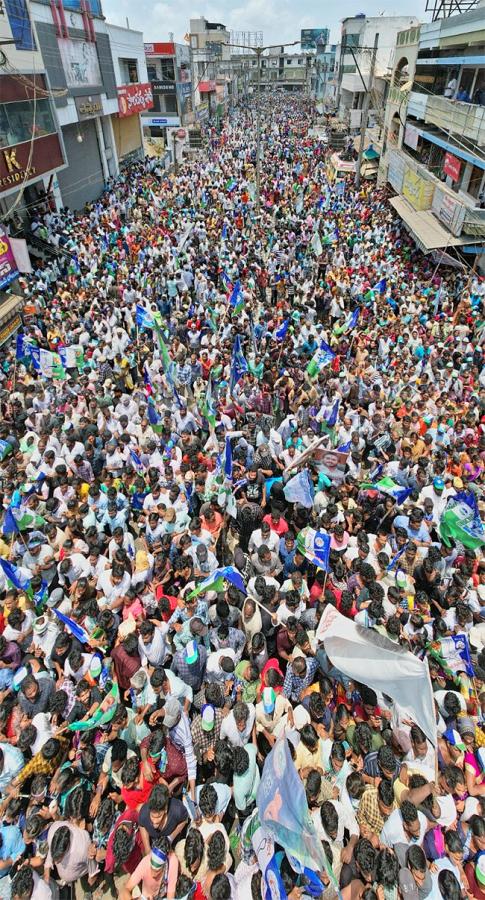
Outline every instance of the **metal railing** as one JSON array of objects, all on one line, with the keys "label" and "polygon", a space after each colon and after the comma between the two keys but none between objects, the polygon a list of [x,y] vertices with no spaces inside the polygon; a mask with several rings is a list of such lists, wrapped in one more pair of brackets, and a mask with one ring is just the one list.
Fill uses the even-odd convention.
[{"label": "metal railing", "polygon": [[480,146],[485,146],[485,107],[440,96],[428,96],[425,111],[425,122],[441,128],[445,131],[449,131],[453,134],[458,134]]}]

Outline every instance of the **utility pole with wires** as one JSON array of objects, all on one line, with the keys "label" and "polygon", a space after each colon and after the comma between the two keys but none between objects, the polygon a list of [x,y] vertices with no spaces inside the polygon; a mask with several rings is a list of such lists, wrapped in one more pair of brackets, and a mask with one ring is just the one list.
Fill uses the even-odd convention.
[{"label": "utility pole with wires", "polygon": [[369,79],[364,98],[362,113],[360,136],[360,143],[356,167],[355,180],[355,186],[357,190],[360,188],[361,176],[361,169],[364,150],[365,138],[368,123],[371,95],[373,87],[374,76],[379,36],[378,32],[375,35],[371,59]]},{"label": "utility pole with wires", "polygon": [[256,199],[256,212],[260,217],[261,207],[261,108],[260,98],[261,92],[261,57],[266,50],[281,48],[300,44],[299,40],[288,43],[255,47],[239,44],[225,44],[225,46],[248,50],[256,54],[257,61],[256,84]]}]

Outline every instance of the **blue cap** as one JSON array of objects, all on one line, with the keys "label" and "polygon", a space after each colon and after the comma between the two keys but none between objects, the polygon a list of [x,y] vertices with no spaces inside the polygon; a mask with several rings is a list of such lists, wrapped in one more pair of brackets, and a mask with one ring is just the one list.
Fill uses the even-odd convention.
[{"label": "blue cap", "polygon": [[433,485],[436,490],[444,490],[445,486],[444,480],[440,477],[438,476],[433,479]]}]

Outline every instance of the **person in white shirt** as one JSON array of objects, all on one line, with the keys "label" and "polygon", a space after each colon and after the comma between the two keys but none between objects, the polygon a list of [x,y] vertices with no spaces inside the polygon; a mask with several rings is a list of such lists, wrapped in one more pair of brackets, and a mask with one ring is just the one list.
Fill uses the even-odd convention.
[{"label": "person in white shirt", "polygon": [[404,800],[399,809],[394,810],[386,821],[380,835],[380,843],[392,849],[395,844],[422,844],[427,828],[427,820],[423,814],[417,810],[416,806],[408,800]]},{"label": "person in white shirt", "polygon": [[261,545],[266,545],[271,553],[279,553],[279,535],[275,532],[271,531],[269,524],[263,521],[260,528],[255,530],[251,535],[248,546],[248,551],[250,555],[258,550]]},{"label": "person in white shirt", "polygon": [[253,738],[255,741],[255,736],[253,732],[255,721],[255,709],[254,705],[241,702],[237,702],[229,714],[223,719],[220,734],[220,740],[227,739],[233,747],[243,747]]},{"label": "person in white shirt", "polygon": [[102,608],[109,605],[112,608],[116,608],[122,605],[121,597],[125,596],[131,583],[131,577],[126,571],[118,569],[115,564],[112,568],[104,571],[100,576],[96,586],[98,593],[98,602]]}]

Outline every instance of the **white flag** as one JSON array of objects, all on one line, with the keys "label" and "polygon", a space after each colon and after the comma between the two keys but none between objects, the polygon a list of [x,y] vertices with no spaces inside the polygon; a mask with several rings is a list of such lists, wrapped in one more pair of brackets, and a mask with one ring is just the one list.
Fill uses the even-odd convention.
[{"label": "white flag", "polygon": [[316,637],[324,646],[325,651],[334,666],[350,678],[391,697],[399,706],[422,730],[433,745],[437,747],[437,733],[433,694],[427,665],[411,653],[372,629],[357,625],[342,615],[332,606],[326,606],[316,632]]}]

